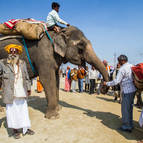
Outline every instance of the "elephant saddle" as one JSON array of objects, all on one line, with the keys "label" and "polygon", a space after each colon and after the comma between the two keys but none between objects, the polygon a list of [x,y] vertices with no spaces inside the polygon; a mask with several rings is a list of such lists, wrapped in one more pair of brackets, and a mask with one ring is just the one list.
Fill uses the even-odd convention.
[{"label": "elephant saddle", "polygon": [[46,23],[42,22],[43,21],[39,21],[29,18],[31,19],[18,19],[14,20],[16,19],[8,20],[10,21],[3,23],[5,24],[0,24],[0,33],[4,35],[22,35],[27,39],[32,40],[37,39],[41,39],[45,30],[44,29],[48,30],[47,29]]},{"label": "elephant saddle", "polygon": [[140,63],[132,67],[133,77],[135,85],[139,90],[143,90],[143,63]]}]

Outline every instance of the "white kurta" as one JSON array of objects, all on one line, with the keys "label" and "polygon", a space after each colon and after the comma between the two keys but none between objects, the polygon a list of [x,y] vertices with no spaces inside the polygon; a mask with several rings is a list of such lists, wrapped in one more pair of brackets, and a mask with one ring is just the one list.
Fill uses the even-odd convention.
[{"label": "white kurta", "polygon": [[27,96],[26,95],[23,85],[23,82],[21,69],[20,68],[18,72],[18,67],[16,64],[14,67],[15,75],[14,92],[14,96],[16,97],[13,102],[13,104],[6,104],[6,114],[8,127],[11,128],[18,129],[23,128],[23,132],[24,134],[27,130],[27,129],[31,127],[31,124],[29,118],[28,108],[26,99],[23,98]]}]

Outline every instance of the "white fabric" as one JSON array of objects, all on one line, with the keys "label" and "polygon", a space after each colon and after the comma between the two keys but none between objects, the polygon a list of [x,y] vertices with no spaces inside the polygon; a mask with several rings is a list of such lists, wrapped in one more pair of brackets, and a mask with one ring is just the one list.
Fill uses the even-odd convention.
[{"label": "white fabric", "polygon": [[14,95],[16,98],[14,100],[12,104],[6,104],[6,113],[8,128],[18,129],[23,128],[23,134],[25,134],[27,130],[27,129],[31,127],[31,124],[29,118],[28,108],[26,99],[20,97],[26,97],[26,95],[23,85],[22,73],[20,67],[19,69],[19,73],[18,70],[18,66],[16,65],[14,65],[15,78],[14,87]]},{"label": "white fabric", "polygon": [[87,84],[91,83],[90,82],[89,77],[89,71],[86,71],[85,82]]},{"label": "white fabric", "polygon": [[54,25],[58,23],[59,21],[59,23],[67,25],[68,23],[61,19],[58,14],[55,10],[53,10],[48,14],[47,19],[47,26],[49,27]]},{"label": "white fabric", "polygon": [[23,85],[23,81],[21,69],[19,67],[19,71],[18,72],[18,67],[15,63],[14,68],[15,77],[14,88],[14,96],[17,97],[26,97],[26,95]]},{"label": "white fabric", "polygon": [[135,92],[136,90],[136,89],[133,83],[132,71],[131,69],[132,65],[128,63],[125,63],[125,64],[121,66],[118,73],[116,77],[113,81],[109,82],[107,82],[107,86],[113,86],[118,84],[119,83],[120,83],[121,91],[122,92],[126,93],[124,94]]},{"label": "white fabric", "polygon": [[93,69],[89,70],[89,79],[97,79],[99,76],[99,72],[96,70],[91,70]]},{"label": "white fabric", "polygon": [[142,111],[140,115],[139,122],[140,127],[142,127],[143,125],[143,108]]},{"label": "white fabric", "polygon": [[28,110],[27,101],[24,99],[14,99],[13,104],[6,104],[6,113],[8,128],[19,129],[23,128],[23,133],[26,134],[24,133],[28,130],[27,129],[31,127],[31,123],[30,123]]}]

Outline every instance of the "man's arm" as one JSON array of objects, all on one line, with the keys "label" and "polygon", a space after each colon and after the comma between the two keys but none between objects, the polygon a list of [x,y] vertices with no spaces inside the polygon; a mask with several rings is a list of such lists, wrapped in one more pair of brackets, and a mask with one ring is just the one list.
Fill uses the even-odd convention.
[{"label": "man's arm", "polygon": [[118,84],[122,81],[123,77],[123,72],[119,70],[119,71],[116,77],[113,81],[109,82],[106,82],[106,85],[109,86],[114,86]]},{"label": "man's arm", "polygon": [[56,21],[60,23],[68,26],[69,24],[60,18],[57,12],[56,12],[52,15]]}]

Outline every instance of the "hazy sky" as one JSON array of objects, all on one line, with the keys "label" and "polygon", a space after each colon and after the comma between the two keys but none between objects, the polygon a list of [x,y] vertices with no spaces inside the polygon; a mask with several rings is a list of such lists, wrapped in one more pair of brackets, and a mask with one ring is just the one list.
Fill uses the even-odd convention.
[{"label": "hazy sky", "polygon": [[[101,60],[106,59],[109,63],[113,63],[114,53],[117,57],[121,54],[125,54],[128,56],[130,63],[136,64],[143,61],[143,0],[55,0],[61,5],[59,14],[62,19],[75,26],[82,30],[87,38],[90,40],[96,53]],[[0,0],[0,21],[1,23],[10,19],[15,18],[13,19],[20,18],[34,18],[38,20],[46,21],[46,17],[51,9],[52,0]]]}]

